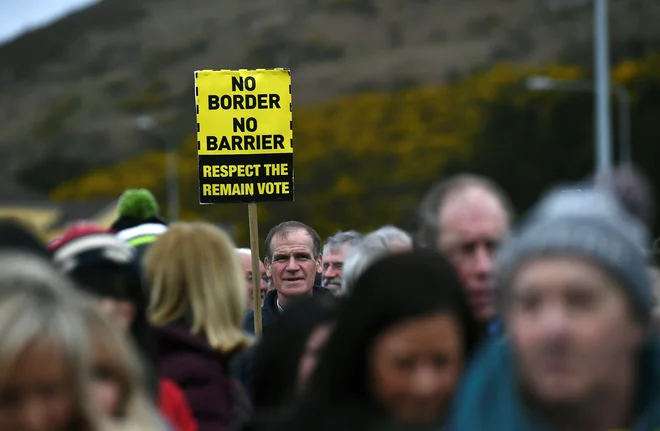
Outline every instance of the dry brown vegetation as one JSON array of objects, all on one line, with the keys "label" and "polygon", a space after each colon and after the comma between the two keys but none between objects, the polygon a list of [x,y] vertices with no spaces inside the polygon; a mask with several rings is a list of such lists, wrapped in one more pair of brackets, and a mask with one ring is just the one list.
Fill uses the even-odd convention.
[{"label": "dry brown vegetation", "polygon": [[[0,166],[6,177],[14,177],[33,188],[45,191],[91,168],[112,163],[146,150],[162,147],[162,143],[147,140],[134,129],[134,118],[140,113],[149,113],[166,126],[177,143],[194,129],[192,74],[195,69],[214,68],[291,67],[294,81],[294,103],[305,106],[344,94],[366,91],[384,91],[444,82],[500,61],[550,63],[558,60],[582,63],[590,61],[591,19],[590,2],[571,0],[113,0],[108,0],[0,47],[0,152],[3,156]],[[613,62],[625,57],[636,57],[660,46],[660,2],[645,0],[612,0]]]}]

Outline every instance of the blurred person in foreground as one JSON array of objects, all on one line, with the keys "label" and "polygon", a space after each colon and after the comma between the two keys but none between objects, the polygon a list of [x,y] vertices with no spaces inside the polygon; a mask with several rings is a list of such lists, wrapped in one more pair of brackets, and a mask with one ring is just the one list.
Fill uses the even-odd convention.
[{"label": "blurred person in foreground", "polygon": [[3,251],[0,255],[0,429],[10,431],[95,431],[100,429],[100,414],[92,397],[91,360],[87,333],[83,319],[71,302],[64,299],[66,294],[76,294],[69,282],[45,261],[30,254]]},{"label": "blurred person in foreground", "polygon": [[593,184],[596,188],[608,190],[616,196],[629,213],[643,222],[649,227],[653,226],[656,212],[653,187],[648,179],[643,172],[633,166],[620,166],[605,173],[595,175],[593,179]]},{"label": "blurred person in foreground", "polygon": [[50,259],[51,255],[47,248],[46,244],[40,239],[34,230],[29,228],[26,224],[20,220],[11,218],[0,218],[0,248],[10,250],[22,251],[31,253],[46,259]]},{"label": "blurred person in foreground", "polygon": [[[237,252],[240,258],[242,267],[246,277],[248,300],[248,309],[253,311],[254,305],[254,279],[252,267],[252,253],[250,249],[246,248],[238,248]],[[270,280],[266,273],[265,267],[263,262],[259,262],[260,270],[260,291],[261,303],[263,303],[263,299],[268,291],[270,282]]]},{"label": "blurred person in foreground", "polygon": [[257,346],[255,356],[252,387],[254,414],[250,424],[241,429],[246,430],[257,428],[289,412],[288,410],[303,392],[321,354],[324,345],[331,332],[338,313],[338,298],[329,296],[307,298],[289,307],[265,335]]},{"label": "blurred person in foreground", "polygon": [[[305,224],[295,221],[286,221],[270,229],[265,241],[265,250],[266,256],[264,261],[268,277],[272,278],[273,290],[269,291],[264,299],[262,309],[262,322],[264,334],[269,326],[276,321],[280,314],[292,303],[313,295],[332,295],[331,291],[315,284],[316,277],[322,270],[321,240],[315,230]],[[249,311],[244,323],[244,330],[254,334],[254,312]]]},{"label": "blurred person in foreground", "polygon": [[144,363],[140,361],[133,345],[116,324],[111,320],[93,303],[81,304],[80,309],[88,334],[92,356],[93,395],[99,409],[102,414],[118,425],[125,425],[128,429],[155,430],[197,431],[197,427],[194,422],[183,428],[174,422],[171,429],[161,417],[147,394],[144,373]]},{"label": "blurred person in foreground", "polygon": [[227,431],[233,423],[244,420],[249,413],[249,401],[242,385],[231,376],[231,360],[253,344],[253,338],[242,330],[241,323],[247,309],[245,278],[234,244],[225,232],[208,223],[174,223],[148,250],[144,259],[146,277],[149,283],[150,299],[148,314],[157,336],[158,352],[157,367],[159,376],[174,380],[183,390],[201,431]]},{"label": "blurred person in foreground", "polygon": [[355,231],[347,231],[345,232],[338,232],[334,235],[328,238],[323,247],[322,285],[336,294],[341,290],[341,286],[343,266],[347,256],[350,250],[362,240],[363,235]]},{"label": "blurred person in foreground", "polygon": [[471,355],[478,336],[478,325],[453,267],[440,255],[430,250],[389,255],[370,266],[359,279],[351,295],[347,297],[342,311],[328,340],[292,423],[281,429],[320,430],[437,430],[442,428],[456,386]]},{"label": "blurred person in foreground", "polygon": [[73,224],[58,237],[51,242],[48,247],[53,256],[53,263],[62,271],[76,281],[80,288],[98,299],[103,309],[114,318],[119,325],[132,333],[146,359],[153,359],[154,351],[151,331],[146,318],[146,298],[143,291],[139,267],[134,264],[135,251],[110,232],[98,225],[82,221]]},{"label": "blurred person in foreground", "polygon": [[[146,386],[141,374],[141,364],[136,360],[135,351],[117,326],[103,316],[97,304],[78,291],[46,261],[30,254],[12,253],[0,255],[0,309],[11,304],[20,317],[0,311],[3,317],[14,318],[11,332],[0,330],[0,350],[14,351],[20,341],[35,335],[35,331],[44,330],[43,339],[34,339],[26,348],[24,363],[17,362],[17,379],[29,387],[15,387],[12,395],[2,391],[2,400],[10,399],[14,406],[3,405],[5,409],[14,409],[13,418],[21,421],[10,428],[1,426],[5,418],[0,412],[0,429],[23,430],[49,430],[72,429],[97,430],[110,428],[120,430],[139,429],[161,431],[168,429],[145,392]],[[59,427],[58,422],[62,417],[67,390],[63,387],[57,389],[55,381],[55,371],[62,366],[70,371],[85,372],[83,387],[69,387],[88,404],[87,395],[91,398],[90,415],[95,419],[86,421],[89,426]],[[55,346],[53,342],[63,341],[62,336],[69,337],[66,348],[77,349],[79,355],[63,364],[55,349],[35,366],[34,357]],[[51,379],[40,387],[36,382],[47,376]],[[31,389],[28,383],[35,383]]]},{"label": "blurred person in foreground", "polygon": [[412,239],[409,234],[394,226],[386,225],[366,235],[357,245],[352,248],[347,257],[343,268],[342,285],[341,291],[342,295],[349,294],[358,279],[367,268],[379,259],[391,254],[409,251],[412,249]]},{"label": "blurred person in foreground", "polygon": [[653,292],[654,299],[653,318],[657,329],[660,329],[660,270],[656,265],[652,265],[649,269]]},{"label": "blurred person in foreground", "polygon": [[54,264],[76,282],[76,287],[90,295],[119,328],[125,330],[138,350],[139,358],[142,362],[142,368],[146,374],[148,393],[158,404],[162,413],[173,425],[177,431],[192,431],[197,427],[181,390],[174,382],[168,379],[158,379],[155,373],[156,357],[155,335],[147,320],[147,301],[139,268],[134,261],[136,251],[111,233],[99,226],[88,222],[79,222],[74,224],[49,245]]},{"label": "blurred person in foreground", "polygon": [[653,288],[655,304],[653,315],[657,328],[660,328],[660,237],[654,241],[651,251],[649,270]]},{"label": "blurred person in foreground", "polygon": [[[644,222],[649,228],[653,227],[655,221],[656,207],[654,197],[654,190],[651,183],[641,170],[631,165],[624,165],[615,168],[605,173],[596,175],[590,180],[594,187],[608,190],[615,195],[626,210],[633,216]],[[656,325],[660,323],[660,271],[659,266],[660,243],[657,239],[653,244],[649,258],[648,267],[651,277],[655,301],[655,305],[653,314]]]},{"label": "blurred person in foreground", "polygon": [[499,257],[498,280],[508,337],[492,341],[474,361],[458,397],[450,431],[574,430],[595,431],[621,429],[651,431],[660,428],[660,344],[656,332],[651,329],[652,295],[646,257],[650,239],[643,223],[630,215],[607,189],[578,191],[554,191],[544,198],[510,241],[505,244]]},{"label": "blurred person in foreground", "polygon": [[419,228],[415,242],[418,247],[435,249],[446,255],[456,269],[468,294],[475,313],[487,333],[494,335],[499,333],[499,322],[496,318],[496,296],[493,286],[495,249],[508,237],[512,216],[511,205],[503,191],[489,179],[475,175],[461,174],[442,181],[433,186],[423,198],[419,208]]}]

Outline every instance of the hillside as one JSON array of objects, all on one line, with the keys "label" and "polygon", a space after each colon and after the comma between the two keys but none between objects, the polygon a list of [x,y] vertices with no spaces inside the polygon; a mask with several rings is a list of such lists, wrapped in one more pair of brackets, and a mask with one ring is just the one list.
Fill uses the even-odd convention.
[{"label": "hillside", "polygon": [[[146,150],[163,147],[163,143],[149,140],[135,130],[135,118],[145,112],[166,126],[177,143],[194,129],[193,70],[207,68],[291,67],[294,76],[294,105],[310,104],[343,94],[371,90],[385,90],[442,82],[500,61],[536,63],[591,61],[591,0],[131,0],[107,0],[8,43],[0,47],[0,156],[3,182],[14,182],[42,193],[88,169],[120,160]],[[613,62],[660,48],[660,2],[647,0],[611,0]]]}]

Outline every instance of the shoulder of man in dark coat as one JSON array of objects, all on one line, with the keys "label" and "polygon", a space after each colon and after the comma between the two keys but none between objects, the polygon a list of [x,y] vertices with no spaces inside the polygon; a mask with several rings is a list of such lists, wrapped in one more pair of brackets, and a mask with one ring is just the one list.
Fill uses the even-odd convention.
[{"label": "shoulder of man in dark coat", "polygon": [[230,359],[230,370],[233,377],[242,383],[251,401],[253,399],[252,376],[253,366],[255,358],[258,353],[259,344],[257,343],[250,347],[242,350],[234,354]]},{"label": "shoulder of man in dark coat", "polygon": [[[273,289],[266,294],[262,308],[262,323],[263,329],[275,321],[280,313],[277,304],[277,298],[278,294],[277,290]],[[246,315],[244,322],[244,330],[254,335],[254,311],[250,310]],[[330,290],[318,285],[313,285],[312,291],[314,295],[335,295]]]},{"label": "shoulder of man in dark coat", "polygon": [[314,285],[313,288],[313,294],[316,295],[334,295],[334,293],[330,290],[319,285]]},{"label": "shoulder of man in dark coat", "polygon": [[[265,327],[271,323],[272,323],[279,313],[277,309],[277,292],[274,288],[266,294],[262,308],[262,327]],[[254,325],[254,310],[249,310],[244,320],[243,330],[251,334],[255,334]]]}]

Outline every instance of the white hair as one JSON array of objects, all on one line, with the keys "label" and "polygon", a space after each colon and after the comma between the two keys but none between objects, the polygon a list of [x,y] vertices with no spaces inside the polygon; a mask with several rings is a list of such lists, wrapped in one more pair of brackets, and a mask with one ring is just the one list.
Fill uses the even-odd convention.
[{"label": "white hair", "polygon": [[338,232],[334,235],[328,238],[326,242],[323,247],[323,254],[325,255],[330,251],[335,252],[339,249],[346,244],[353,247],[361,242],[364,236],[360,233],[351,229],[350,231]]},{"label": "white hair", "polygon": [[412,246],[412,237],[404,231],[391,225],[386,225],[366,235],[361,242],[351,249],[344,263],[342,275],[341,295],[346,295],[350,294],[360,276],[363,274],[368,267],[380,259],[392,253],[394,246],[399,245],[410,247]]},{"label": "white hair", "polygon": [[392,225],[386,225],[370,233],[364,238],[363,243],[367,244],[368,247],[382,247],[387,249],[398,243],[402,245],[412,247],[412,239],[410,235],[404,231]]},{"label": "white hair", "polygon": [[237,247],[236,252],[240,255],[252,256],[252,252],[251,249],[247,248],[238,248]]}]

